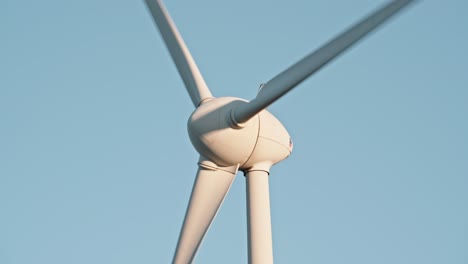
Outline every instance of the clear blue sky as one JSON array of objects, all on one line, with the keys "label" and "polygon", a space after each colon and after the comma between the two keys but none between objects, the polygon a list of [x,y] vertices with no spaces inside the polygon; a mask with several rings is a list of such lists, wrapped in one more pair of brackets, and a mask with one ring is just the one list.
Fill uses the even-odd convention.
[{"label": "clear blue sky", "polygon": [[[142,1],[58,1],[5,1],[0,6],[0,264],[170,263],[196,171],[197,154],[190,144],[186,131],[186,121],[193,107],[166,49]],[[363,264],[468,263],[468,5],[466,0],[427,0],[416,4],[269,108],[288,128],[296,146],[290,158],[272,169],[270,184],[275,263]],[[339,1],[200,0],[196,1],[168,0],[166,4],[215,96],[236,96],[250,99],[255,96],[258,86],[384,2],[367,0]],[[247,263],[247,253],[244,178],[240,173],[197,254],[196,263]]]}]

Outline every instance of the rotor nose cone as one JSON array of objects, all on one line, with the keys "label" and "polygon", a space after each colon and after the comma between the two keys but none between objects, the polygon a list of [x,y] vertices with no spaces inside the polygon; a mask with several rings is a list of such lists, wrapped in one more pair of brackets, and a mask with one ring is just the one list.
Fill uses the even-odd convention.
[{"label": "rotor nose cone", "polygon": [[292,153],[292,141],[290,136],[285,127],[281,124],[279,120],[266,110],[259,113],[260,125],[258,138],[253,153],[247,162],[241,166],[241,169],[245,171],[254,170],[258,170],[269,171],[271,166],[287,158]]}]

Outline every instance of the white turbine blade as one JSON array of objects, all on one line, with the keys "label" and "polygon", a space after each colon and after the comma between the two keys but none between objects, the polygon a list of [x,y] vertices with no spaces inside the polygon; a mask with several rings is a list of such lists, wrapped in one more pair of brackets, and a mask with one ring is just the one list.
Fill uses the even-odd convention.
[{"label": "white turbine blade", "polygon": [[218,169],[206,167],[202,163],[199,168],[192,192],[176,250],[173,261],[174,264],[186,264],[192,262],[204,236],[230,188],[237,172],[237,166],[225,168],[218,168]]},{"label": "white turbine blade", "polygon": [[235,109],[234,117],[236,122],[241,123],[245,122],[285,94],[336,57],[391,17],[414,0],[396,0],[389,3],[374,12],[353,26],[298,62],[276,76],[265,84],[255,99],[239,108]]},{"label": "white turbine blade", "polygon": [[175,25],[167,11],[160,0],[146,0],[146,3],[159,30],[164,41],[168,49],[188,92],[193,103],[197,107],[205,99],[213,97],[202,76],[196,64]]}]

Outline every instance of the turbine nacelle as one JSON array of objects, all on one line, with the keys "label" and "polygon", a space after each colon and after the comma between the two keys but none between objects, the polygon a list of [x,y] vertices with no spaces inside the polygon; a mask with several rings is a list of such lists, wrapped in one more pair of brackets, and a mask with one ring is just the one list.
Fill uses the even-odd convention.
[{"label": "turbine nacelle", "polygon": [[245,123],[239,124],[235,121],[233,114],[236,108],[248,103],[247,101],[239,98],[231,97],[222,97],[207,101],[202,104],[193,112],[188,121],[188,131],[191,142],[197,151],[204,157],[221,167],[226,167],[238,165],[240,170],[245,171],[258,170],[269,171],[270,167],[275,164],[288,157],[292,150],[292,146],[290,137],[286,129],[272,114],[265,110],[262,111]]}]

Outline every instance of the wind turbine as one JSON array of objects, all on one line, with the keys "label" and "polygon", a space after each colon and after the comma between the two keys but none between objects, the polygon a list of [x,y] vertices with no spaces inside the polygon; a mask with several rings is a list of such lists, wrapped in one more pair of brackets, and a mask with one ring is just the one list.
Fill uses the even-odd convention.
[{"label": "wind turbine", "polygon": [[173,263],[191,263],[208,229],[231,186],[237,171],[242,171],[246,178],[248,234],[248,263],[259,264],[273,263],[273,258],[269,193],[269,171],[272,166],[289,156],[292,150],[292,141],[285,128],[266,108],[380,25],[409,4],[413,0],[398,0],[389,2],[318,49],[276,76],[262,86],[256,97],[250,101],[233,97],[214,97],[207,86],[197,66],[169,14],[160,0],[146,0],[147,5],[185,85],[195,109],[188,121],[188,131],[191,142],[200,155],[198,170],[175,253]]}]

